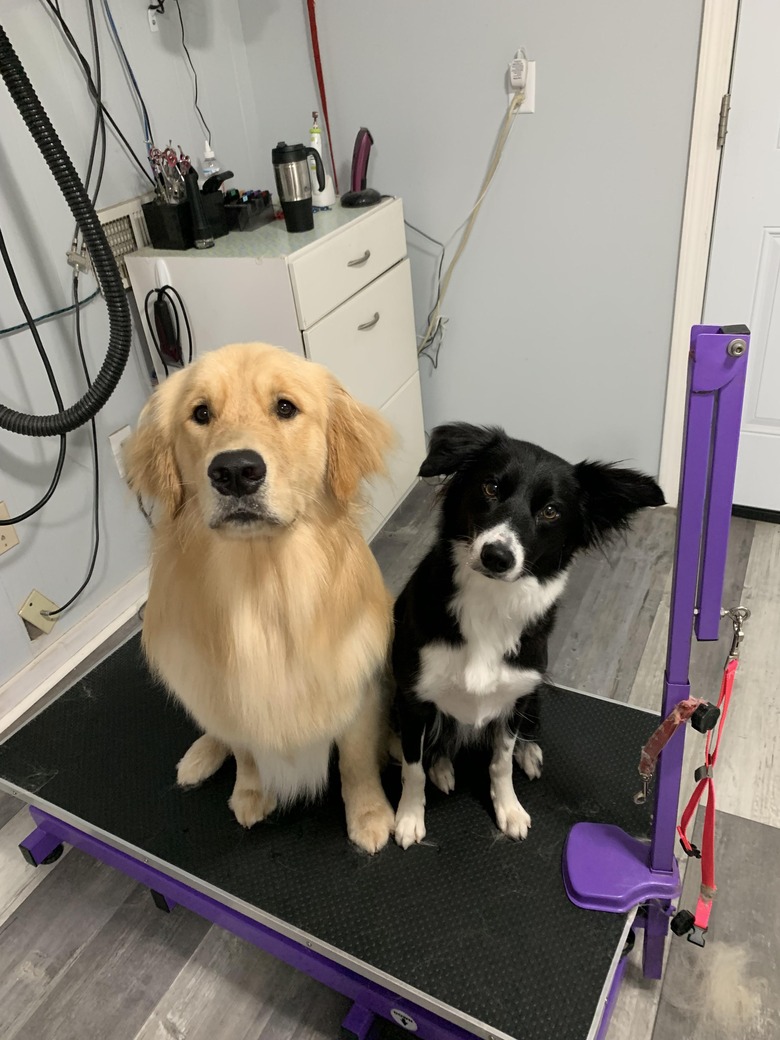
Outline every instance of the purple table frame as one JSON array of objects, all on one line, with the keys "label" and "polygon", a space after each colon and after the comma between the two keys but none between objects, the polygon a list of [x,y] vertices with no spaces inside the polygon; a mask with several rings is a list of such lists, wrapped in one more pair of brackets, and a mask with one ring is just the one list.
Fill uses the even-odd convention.
[{"label": "purple table frame", "polygon": [[[720,632],[722,594],[745,379],[749,333],[744,327],[695,326],[692,331],[671,612],[661,715],[665,717],[674,705],[690,695],[689,670],[692,627],[700,640],[716,640]],[[488,1025],[475,1023],[472,1031],[362,975],[304,941],[290,937],[120,849],[37,807],[29,808],[36,827],[20,846],[29,863],[41,864],[67,842],[151,888],[157,906],[170,911],[177,903],[261,948],[354,1001],[342,1025],[358,1040],[366,1040],[378,1015],[428,1040],[470,1040],[475,1034],[494,1040]],[[584,823],[572,827],[564,853],[563,871],[566,890],[572,902],[587,909],[627,913],[642,905],[644,934],[644,974],[660,979],[672,902],[679,895],[680,883],[674,848],[684,740],[682,727],[665,749],[657,768],[651,844],[635,840],[614,826]],[[625,957],[618,961],[605,1002],[596,1040],[604,1040],[626,963]]]},{"label": "purple table frame", "polygon": [[[697,325],[691,331],[684,443],[682,456],[672,596],[660,718],[665,718],[677,703],[691,695],[689,676],[692,629],[698,640],[716,641],[720,634],[723,590],[750,334],[745,326],[724,327]],[[646,977],[660,979],[673,901],[680,893],[679,869],[675,857],[676,829],[686,728],[680,727],[660,756],[655,779],[654,810],[650,845],[633,839],[615,827],[586,823],[573,826],[564,853],[564,880],[569,897],[576,905],[589,909],[619,912],[641,905],[645,908],[644,927],[643,970]],[[604,1040],[622,971],[616,973],[597,1040]]]}]

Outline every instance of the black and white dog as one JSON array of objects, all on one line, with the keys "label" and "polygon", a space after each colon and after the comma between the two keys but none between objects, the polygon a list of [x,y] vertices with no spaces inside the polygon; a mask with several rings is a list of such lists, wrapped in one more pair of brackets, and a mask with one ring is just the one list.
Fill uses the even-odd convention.
[{"label": "black and white dog", "polygon": [[542,752],[536,741],[539,687],[547,667],[547,643],[574,554],[604,541],[611,533],[628,527],[630,516],[641,508],[665,504],[662,492],[653,479],[633,470],[587,461],[572,465],[538,446],[510,438],[503,430],[458,423],[435,428],[420,476],[446,475],[438,538],[396,601],[393,664],[396,683],[396,712],[401,733],[403,789],[395,820],[395,840],[405,848],[424,839],[425,769],[436,786],[446,793],[455,788],[452,759],[459,746],[479,738],[491,747],[490,790],[499,829],[512,838],[525,838],[531,821],[516,795],[512,778],[512,755],[531,779],[541,776]]}]

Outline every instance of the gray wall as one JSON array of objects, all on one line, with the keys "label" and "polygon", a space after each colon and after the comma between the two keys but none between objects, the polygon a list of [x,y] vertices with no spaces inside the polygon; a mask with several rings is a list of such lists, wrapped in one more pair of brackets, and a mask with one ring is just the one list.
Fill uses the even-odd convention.
[{"label": "gray wall", "polygon": [[[367,125],[376,140],[369,168],[369,185],[403,197],[407,219],[443,242],[462,221],[475,201],[507,102],[504,78],[507,64],[521,44],[537,63],[537,114],[517,117],[501,166],[453,280],[442,312],[450,319],[437,372],[422,360],[426,428],[451,419],[503,424],[517,436],[535,440],[573,460],[587,455],[630,460],[654,473],[658,467],[669,340],[702,4],[661,0],[657,3],[503,0],[482,4],[457,0],[337,0],[317,6],[334,141],[343,185],[357,127]],[[435,250],[409,231],[419,332],[431,305]]]},{"label": "gray wall", "polygon": [[[537,113],[517,120],[497,177],[443,307],[450,324],[436,373],[421,362],[427,427],[455,418],[500,423],[571,458],[587,455],[631,459],[653,472],[657,469],[668,347],[701,6],[662,0],[653,5],[497,0],[481,5],[458,0],[336,0],[316,6],[342,188],[356,130],[367,124],[376,138],[369,181],[381,190],[403,196],[408,219],[442,241],[462,222],[476,196],[505,107],[504,78],[507,62],[521,43],[538,63]],[[182,5],[216,151],[243,185],[271,185],[270,147],[281,137],[305,139],[316,97],[302,0],[189,0]],[[16,610],[33,586],[62,603],[83,579],[90,546],[91,467],[89,437],[84,430],[72,436],[62,487],[43,514],[20,527],[21,545],[0,558],[0,683],[26,664],[48,641],[29,642]],[[62,260],[72,232],[71,219],[12,104],[0,86],[0,219],[32,310],[38,314],[69,302],[70,272]],[[101,556],[91,588],[54,630],[60,635],[137,572],[146,561],[147,535],[108,452],[107,435],[135,418],[148,392],[148,379],[135,351],[119,389],[98,419],[103,475]],[[113,0],[113,11],[151,109],[156,134],[199,155],[202,145],[172,3],[157,35],[148,32],[145,3]],[[1,20],[73,158],[84,169],[92,121],[80,75],[38,0],[5,4]],[[0,433],[0,496],[16,513],[36,500],[48,484],[57,446]],[[28,335],[1,341],[3,402],[48,413],[52,399]],[[70,320],[43,326],[66,402],[82,393]],[[106,102],[141,152],[137,117],[98,13],[106,54]],[[112,142],[100,207],[137,195],[145,185]],[[418,327],[430,307],[435,253],[409,232]],[[90,367],[96,372],[108,338],[103,303],[95,302],[84,313]],[[0,327],[20,319],[5,276],[0,275]],[[89,43],[83,3],[62,3],[86,53]]]},{"label": "gray wall", "polygon": [[[19,526],[20,546],[0,557],[0,684],[147,564],[147,530],[118,474],[106,440],[110,433],[135,420],[149,390],[148,376],[138,359],[136,334],[133,354],[119,388],[97,420],[102,467],[101,552],[91,587],[59,621],[51,637],[30,642],[16,611],[34,586],[61,604],[76,590],[85,575],[91,540],[91,446],[87,429],[70,436],[68,457],[60,489],[41,514]],[[280,51],[300,52],[301,68],[308,77],[308,64],[296,16],[295,38],[286,38],[287,26],[276,19],[270,36],[255,25],[251,79],[238,0],[182,0],[189,45],[200,75],[201,107],[213,130],[213,144],[222,161],[234,168],[240,185],[270,184],[270,147],[258,124],[255,95],[271,94],[273,81],[263,79],[263,68],[272,67]],[[72,218],[6,91],[0,83],[0,220],[32,313],[41,314],[70,302],[70,270],[63,259],[72,235]],[[159,20],[160,33],[150,34],[144,2],[112,0],[112,10],[149,107],[158,142],[180,144],[195,158],[202,153],[203,136],[193,112],[191,81],[180,50],[179,24],[173,3]],[[92,112],[80,74],[39,0],[18,0],[4,5],[0,19],[79,171],[84,172],[91,133]],[[35,502],[48,485],[57,451],[56,441],[41,442],[0,432],[0,496],[16,514]],[[0,355],[3,359],[0,399],[11,406],[40,413],[54,411],[52,396],[29,334],[0,340]],[[101,3],[96,3],[103,47],[106,103],[123,130],[143,154],[140,125],[105,29]],[[74,342],[72,319],[64,318],[41,327],[66,403],[72,403],[84,390]],[[144,192],[146,184],[109,137],[109,155],[98,209]],[[83,324],[91,372],[97,372],[107,344],[107,320],[102,300],[85,308]],[[85,3],[68,0],[61,5],[86,55],[91,54]],[[22,320],[4,272],[0,269],[0,328]],[[82,278],[82,297],[94,290],[94,280]]]}]

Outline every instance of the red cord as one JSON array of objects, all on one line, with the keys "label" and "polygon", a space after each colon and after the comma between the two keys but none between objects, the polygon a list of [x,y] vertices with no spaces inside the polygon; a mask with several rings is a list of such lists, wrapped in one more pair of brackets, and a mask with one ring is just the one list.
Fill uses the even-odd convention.
[{"label": "red cord", "polygon": [[336,166],[332,144],[332,139],[324,81],[319,45],[315,9],[315,0],[307,0],[308,17],[313,56],[317,75],[321,106],[324,118],[333,173],[334,184],[336,195],[338,195],[338,184]]}]

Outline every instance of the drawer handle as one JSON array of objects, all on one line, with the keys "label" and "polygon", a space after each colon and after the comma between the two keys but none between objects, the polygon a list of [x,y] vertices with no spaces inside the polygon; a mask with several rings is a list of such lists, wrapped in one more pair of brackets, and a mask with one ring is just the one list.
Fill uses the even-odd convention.
[{"label": "drawer handle", "polygon": [[364,265],[369,259],[371,255],[370,250],[366,249],[366,250],[363,256],[357,259],[347,262],[347,266],[352,267],[358,267]]},{"label": "drawer handle", "polygon": [[358,325],[358,330],[362,331],[370,329],[374,327],[379,322],[380,318],[379,312],[375,312],[374,316],[371,320],[364,323]]}]

